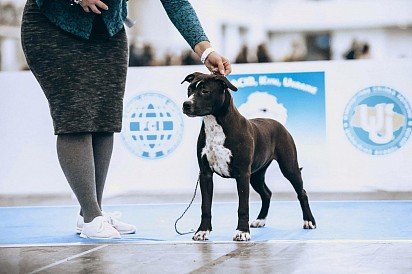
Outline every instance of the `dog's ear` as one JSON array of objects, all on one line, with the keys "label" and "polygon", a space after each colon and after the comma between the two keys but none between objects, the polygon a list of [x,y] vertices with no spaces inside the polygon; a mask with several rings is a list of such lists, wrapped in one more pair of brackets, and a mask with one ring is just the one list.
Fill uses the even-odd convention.
[{"label": "dog's ear", "polygon": [[182,84],[187,81],[187,82],[191,83],[196,77],[197,76],[203,73],[198,72],[194,72],[194,73],[187,75],[183,81],[180,83]]},{"label": "dog's ear", "polygon": [[217,75],[216,74],[215,79],[222,81],[226,87],[227,88],[231,89],[232,91],[236,91],[238,90],[237,87],[234,86],[225,76],[221,75]]}]

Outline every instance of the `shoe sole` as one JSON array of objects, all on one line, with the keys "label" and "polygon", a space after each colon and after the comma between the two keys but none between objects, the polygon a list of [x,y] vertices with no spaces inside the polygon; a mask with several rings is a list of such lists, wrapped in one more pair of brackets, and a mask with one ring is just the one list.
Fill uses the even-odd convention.
[{"label": "shoe sole", "polygon": [[[119,231],[119,233],[122,235],[129,234],[133,234],[137,231],[135,230],[131,230],[127,231],[121,231],[123,232]],[[77,226],[76,230],[76,234],[81,234],[82,230],[82,228],[78,228]]]},{"label": "shoe sole", "polygon": [[80,233],[80,237],[82,238],[89,239],[98,239],[102,240],[113,239],[121,239],[121,237],[92,237],[85,235],[82,233]]},{"label": "shoe sole", "polygon": [[121,235],[128,234],[133,234],[137,231],[135,230],[132,230],[128,231],[121,231],[123,232],[119,231],[119,232]]}]

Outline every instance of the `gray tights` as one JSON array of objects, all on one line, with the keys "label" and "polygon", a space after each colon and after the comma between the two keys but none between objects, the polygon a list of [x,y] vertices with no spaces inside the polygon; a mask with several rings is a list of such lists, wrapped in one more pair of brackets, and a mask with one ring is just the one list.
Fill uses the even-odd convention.
[{"label": "gray tights", "polygon": [[62,134],[57,136],[57,151],[59,162],[68,182],[76,197],[81,207],[81,214],[84,218],[84,222],[90,222],[96,217],[102,215],[101,210],[101,205],[104,186],[110,161],[113,148],[113,133],[78,133],[74,134]]}]

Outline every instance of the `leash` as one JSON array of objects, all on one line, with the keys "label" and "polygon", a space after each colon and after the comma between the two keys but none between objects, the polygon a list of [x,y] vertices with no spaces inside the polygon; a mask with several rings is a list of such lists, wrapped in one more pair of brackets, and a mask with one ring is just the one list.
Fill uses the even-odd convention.
[{"label": "leash", "polygon": [[180,232],[177,228],[177,223],[181,220],[188,210],[192,204],[196,196],[197,190],[199,184],[200,178],[200,173],[195,187],[195,188],[193,196],[189,204],[182,214],[178,219],[176,219],[174,226],[176,233],[178,233],[180,235],[184,235],[189,234],[195,232],[194,228],[193,230],[192,228],[191,231],[187,232]]}]

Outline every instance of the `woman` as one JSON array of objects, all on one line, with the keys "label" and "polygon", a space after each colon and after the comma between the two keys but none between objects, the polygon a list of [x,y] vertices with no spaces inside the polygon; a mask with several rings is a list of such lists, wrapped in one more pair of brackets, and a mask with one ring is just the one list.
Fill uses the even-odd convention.
[{"label": "woman", "polygon": [[[77,223],[77,230],[83,238],[120,238],[120,234],[135,233],[135,226],[119,221],[113,214],[102,212],[102,197],[113,146],[113,133],[121,130],[122,109],[126,78],[128,54],[127,39],[123,24],[127,15],[127,0],[33,0],[28,0],[24,10],[21,34],[23,49],[29,66],[40,85],[48,101],[57,141],[57,151],[59,162],[71,188],[76,196],[81,208]],[[214,51],[204,32],[190,3],[186,0],[171,1],[161,0],[162,4],[172,22],[211,72],[226,75],[232,71],[229,61]]]}]

